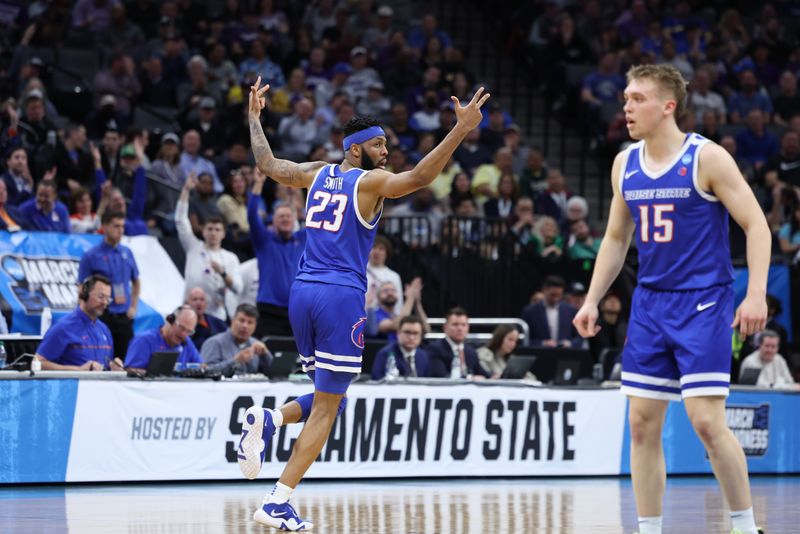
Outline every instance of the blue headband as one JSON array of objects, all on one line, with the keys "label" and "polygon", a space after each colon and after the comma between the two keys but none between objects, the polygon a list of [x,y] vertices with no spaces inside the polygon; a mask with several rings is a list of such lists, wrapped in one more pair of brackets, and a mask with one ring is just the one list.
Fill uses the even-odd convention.
[{"label": "blue headband", "polygon": [[343,148],[345,152],[354,144],[361,144],[375,137],[386,135],[383,129],[379,126],[374,126],[354,133],[344,138],[343,143]]}]

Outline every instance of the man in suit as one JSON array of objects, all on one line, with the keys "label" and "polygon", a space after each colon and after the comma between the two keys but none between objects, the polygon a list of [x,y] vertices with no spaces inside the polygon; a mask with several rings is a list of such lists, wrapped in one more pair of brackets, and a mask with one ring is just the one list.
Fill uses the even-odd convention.
[{"label": "man in suit", "polygon": [[565,282],[560,276],[547,276],[544,281],[542,291],[545,299],[537,303],[527,306],[522,313],[522,319],[526,321],[530,330],[530,344],[534,346],[553,347],[566,347],[581,348],[584,343],[571,322],[577,310],[563,300]]},{"label": "man in suit", "polygon": [[446,315],[446,319],[443,329],[445,337],[430,344],[426,347],[429,357],[431,377],[481,379],[490,377],[489,373],[480,364],[476,350],[464,342],[469,331],[468,313],[462,308],[456,307],[449,310]]},{"label": "man in suit", "polygon": [[397,332],[398,341],[387,345],[377,353],[372,369],[371,375],[373,380],[392,379],[398,376],[409,377],[429,377],[429,356],[420,346],[425,330],[422,319],[414,315],[409,315],[401,318]]},{"label": "man in suit", "polygon": [[572,196],[571,192],[567,190],[564,176],[559,169],[551,168],[548,172],[546,180],[547,188],[538,194],[535,201],[535,212],[539,215],[546,215],[552,217],[560,224],[566,219],[567,203],[568,199]]}]

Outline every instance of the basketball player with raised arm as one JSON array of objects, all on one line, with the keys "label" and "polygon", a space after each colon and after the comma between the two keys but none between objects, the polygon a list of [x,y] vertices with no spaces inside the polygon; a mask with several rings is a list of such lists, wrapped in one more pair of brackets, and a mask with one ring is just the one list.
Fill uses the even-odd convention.
[{"label": "basketball player with raised arm", "polygon": [[251,142],[257,165],[261,172],[282,184],[295,188],[308,188],[306,216],[307,242],[289,298],[289,317],[304,369],[314,383],[314,393],[302,396],[275,411],[255,406],[246,411],[238,453],[239,466],[247,478],[254,479],[260,470],[267,444],[278,426],[305,421],[305,425],[294,445],[288,462],[278,482],[254,515],[254,520],[262,524],[286,530],[310,530],[314,524],[299,517],[289,502],[292,493],[322,449],[337,415],[343,409],[347,387],[361,370],[365,314],[366,268],[385,198],[399,198],[429,185],[441,171],[468,132],[477,127],[482,117],[480,110],[489,97],[481,87],[465,107],[452,97],[458,122],[444,139],[410,171],[394,174],[385,170],[388,153],[386,136],[378,121],[367,117],[356,117],[344,125],[344,160],[340,165],[317,162],[299,164],[274,157],[260,123],[267,85],[260,87],[260,77],[251,88],[249,107]]},{"label": "basketball player with raised arm", "polygon": [[[699,135],[679,131],[676,121],[683,111],[686,98],[685,81],[676,68],[664,65],[633,66],[628,72],[624,111],[630,136],[637,141],[615,157],[611,173],[613,196],[605,235],[598,254],[587,299],[573,320],[581,336],[592,337],[599,331],[597,305],[622,268],[633,232],[639,253],[638,286],[634,292],[627,339],[622,358],[622,391],[628,396],[631,439],[630,465],[641,534],[660,534],[666,475],[661,433],[669,400],[683,400],[688,416],[709,457],[715,475],[728,502],[734,534],[756,534],[746,461],[742,448],[726,424],[725,401],[729,393],[732,328],[738,327],[742,337],[763,330],[767,318],[766,287],[772,237],[762,211],[731,156],[723,148]],[[749,277],[746,297],[734,314],[733,276],[728,237],[728,213],[746,232]]]}]

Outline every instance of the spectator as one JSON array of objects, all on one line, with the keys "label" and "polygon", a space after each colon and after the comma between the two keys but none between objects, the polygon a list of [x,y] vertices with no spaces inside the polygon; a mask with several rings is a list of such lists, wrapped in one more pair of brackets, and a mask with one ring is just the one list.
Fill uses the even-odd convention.
[{"label": "spectator", "polygon": [[676,68],[681,74],[686,81],[691,81],[694,75],[694,69],[690,61],[683,55],[676,52],[676,44],[672,40],[668,39],[663,42],[661,56],[658,60],[658,63],[670,65]]},{"label": "spectator", "polygon": [[378,120],[385,121],[388,117],[391,107],[391,100],[384,95],[384,86],[382,82],[378,81],[373,81],[367,87],[366,96],[358,101],[356,106],[356,110],[359,115],[369,116],[377,118]]},{"label": "spectator", "polygon": [[[258,258],[252,258],[241,263],[239,271],[243,282],[243,288],[236,305],[243,304],[250,304],[256,306],[259,287]],[[231,316],[235,313],[235,309],[228,307],[228,311]]]},{"label": "spectator", "polygon": [[399,274],[387,266],[386,263],[391,257],[393,252],[391,243],[387,238],[381,235],[377,235],[368,258],[367,271],[368,290],[377,293],[379,289],[384,283],[389,282],[393,283],[396,289],[397,301],[394,309],[397,314],[402,308],[404,303],[402,295],[403,286]]},{"label": "spectator", "polygon": [[231,90],[238,86],[238,74],[234,63],[226,58],[227,52],[225,45],[219,41],[213,43],[207,57],[208,63],[207,75],[209,83],[209,87],[213,92],[224,95],[228,95]]},{"label": "spectator", "polygon": [[[228,179],[228,186],[225,194],[222,195],[217,202],[217,207],[222,215],[228,229],[231,234],[249,234],[250,229],[247,214],[247,201],[248,197],[247,184],[244,176],[241,171],[237,169],[230,172]],[[234,235],[234,242],[238,240]]]},{"label": "spectator", "polygon": [[597,70],[586,76],[582,81],[581,100],[589,105],[593,109],[598,109],[604,104],[615,104],[621,102],[622,96],[622,92],[625,86],[625,80],[616,71],[616,61],[614,53],[604,53],[599,60]]},{"label": "spectator", "polygon": [[21,204],[19,208],[20,213],[28,229],[32,230],[41,231],[69,233],[70,231],[68,210],[64,204],[57,200],[56,185],[55,181],[47,177],[38,183],[35,197]]},{"label": "spectator", "polygon": [[202,359],[190,337],[194,332],[197,321],[197,316],[191,308],[183,305],[167,316],[165,324],[160,327],[145,331],[136,335],[129,345],[124,364],[126,369],[142,372],[146,369],[154,352],[171,352],[175,351],[179,353],[177,362],[181,367],[191,363],[204,364]]},{"label": "spectator", "polygon": [[[229,251],[222,249],[221,244],[225,236],[225,225],[221,218],[208,218],[202,226],[203,242],[194,235],[188,216],[189,205],[189,194],[196,184],[190,176],[184,185],[175,209],[175,222],[179,238],[186,254],[184,278],[188,287],[198,286],[204,289],[209,297],[208,313],[224,321],[226,317],[226,300],[233,297],[243,288],[239,272],[239,259]],[[194,319],[195,325],[197,320],[196,314]]]},{"label": "spectator", "polygon": [[435,16],[429,13],[423,16],[418,27],[409,32],[408,39],[408,46],[414,49],[421,50],[427,43],[429,38],[433,36],[437,37],[441,43],[443,48],[450,48],[452,45],[452,41],[446,32],[438,29],[438,22]]},{"label": "spectator", "polygon": [[200,154],[202,146],[202,139],[200,133],[196,130],[188,130],[183,137],[183,151],[180,157],[180,166],[185,176],[200,176],[205,173],[209,175],[213,181],[212,193],[220,193],[225,189],[212,162],[207,159]]},{"label": "spectator", "polygon": [[444,204],[447,212],[451,214],[454,213],[456,207],[465,199],[474,199],[471,189],[471,182],[470,175],[464,171],[458,171],[452,179],[451,189],[449,194],[446,198]]},{"label": "spectator", "polygon": [[253,84],[259,75],[262,80],[262,84],[268,84],[273,88],[277,89],[283,87],[286,83],[283,71],[280,66],[272,61],[267,55],[265,45],[259,40],[254,40],[250,46],[250,56],[242,62],[239,68],[241,82],[247,85]]},{"label": "spectator", "polygon": [[116,127],[110,127],[103,132],[100,149],[101,165],[105,175],[113,180],[115,179],[119,168],[119,153],[123,139]]},{"label": "spectator", "polygon": [[691,83],[691,91],[689,95],[690,108],[694,110],[697,122],[705,123],[704,115],[708,112],[712,112],[716,118],[719,124],[726,124],[727,110],[724,100],[721,95],[711,89],[711,77],[709,73],[704,67],[696,71],[694,78]]},{"label": "spectator", "polygon": [[6,171],[2,176],[2,180],[5,184],[7,193],[8,205],[13,206],[18,206],[33,197],[33,192],[34,182],[29,169],[27,153],[23,147],[14,147],[8,154],[6,158]]},{"label": "spectator", "polygon": [[178,191],[182,188],[186,180],[186,176],[180,164],[180,158],[179,137],[174,133],[170,132],[164,134],[161,139],[161,145],[156,159],[151,166],[150,173],[157,181],[163,182],[163,187],[158,187],[159,192],[153,210],[163,214],[171,220],[173,210],[179,195]]},{"label": "spectator", "polygon": [[585,302],[587,292],[586,287],[582,282],[573,282],[566,288],[564,301],[577,310],[581,308]]},{"label": "spectator", "polygon": [[32,175],[37,179],[43,175],[45,168],[49,163],[56,145],[57,137],[57,129],[53,121],[46,114],[44,91],[37,89],[33,89],[23,98],[24,106],[24,114],[19,120],[18,124],[20,141],[30,157]]},{"label": "spectator", "polygon": [[480,166],[491,162],[491,153],[487,151],[485,147],[479,143],[481,134],[480,128],[475,128],[467,134],[465,138],[456,150],[454,154],[455,159],[463,170],[471,174]]},{"label": "spectator", "polygon": [[117,111],[116,98],[110,94],[106,94],[101,97],[98,104],[99,107],[91,112],[83,123],[86,127],[88,137],[92,139],[96,139],[103,136],[107,130],[112,129],[117,131],[127,128],[128,122],[127,118]]},{"label": "spectator", "polygon": [[550,168],[548,171],[546,181],[547,188],[536,196],[535,201],[535,207],[536,213],[551,217],[558,223],[564,221],[566,217],[567,201],[573,196],[571,192],[567,190],[564,177],[560,170],[555,168]]},{"label": "spectator", "polygon": [[548,260],[555,261],[561,258],[564,251],[564,241],[555,220],[551,217],[545,216],[540,216],[534,225],[533,234],[533,243],[536,254]]},{"label": "spectator", "polygon": [[215,99],[209,96],[205,96],[199,99],[197,118],[187,122],[187,129],[194,130],[200,134],[201,140],[201,147],[204,158],[212,159],[221,154],[228,141],[225,127],[216,110],[216,104]]},{"label": "spectator", "polygon": [[511,173],[503,173],[498,180],[497,191],[498,193],[496,198],[490,198],[484,204],[483,209],[485,217],[498,218],[509,220],[513,214],[514,208],[519,196],[519,190],[516,177]]},{"label": "spectator", "polygon": [[398,294],[393,282],[385,282],[378,287],[376,303],[374,293],[368,292],[366,305],[367,313],[367,326],[366,331],[368,336],[387,339],[392,342],[397,341],[397,332],[400,320],[406,316],[414,314],[427,323],[427,315],[424,310],[421,297],[422,287],[422,279],[416,276],[411,283],[405,286],[404,303],[399,313],[395,312],[398,299]]},{"label": "spectator", "polygon": [[278,130],[278,134],[282,141],[282,151],[285,158],[295,161],[305,160],[314,146],[322,142],[319,125],[314,116],[314,104],[309,98],[301,97],[294,104],[294,114],[281,119]]},{"label": "spectator", "polygon": [[305,229],[295,231],[295,210],[288,204],[282,204],[275,208],[273,215],[273,230],[267,229],[259,215],[260,198],[266,177],[257,167],[254,172],[254,185],[248,197],[247,212],[251,238],[258,264],[258,287],[257,306],[260,318],[256,337],[261,338],[266,335],[292,336],[292,331],[288,316],[288,309],[290,289],[298,270],[298,262],[305,248],[306,238]]},{"label": "spectator", "polygon": [[576,312],[574,308],[562,300],[565,287],[565,281],[560,276],[547,276],[544,281],[542,291],[545,299],[538,303],[527,306],[522,313],[522,319],[528,323],[530,335],[529,341],[532,346],[553,347],[572,347],[581,348],[582,340],[573,326],[572,320]]},{"label": "spectator", "polygon": [[520,175],[520,189],[521,195],[533,199],[540,192],[546,188],[546,179],[549,173],[549,170],[541,150],[537,148],[531,148],[528,152],[525,166]]},{"label": "spectator", "polygon": [[207,63],[204,57],[197,55],[193,55],[186,64],[187,79],[183,82],[178,84],[177,89],[177,97],[178,105],[181,109],[180,115],[182,122],[186,122],[186,117],[194,118],[194,115],[199,113],[198,109],[201,103],[208,105],[208,101],[203,102],[203,98],[211,98],[215,103],[222,100],[222,95],[209,85],[207,73]]},{"label": "spectator", "polygon": [[70,201],[70,222],[71,232],[76,234],[85,233],[96,233],[100,227],[100,219],[96,213],[92,210],[92,198],[90,192],[86,189],[82,187],[72,193]]},{"label": "spectator", "polygon": [[366,48],[359,46],[355,46],[350,53],[350,64],[352,70],[344,86],[344,90],[357,102],[366,97],[369,86],[382,81],[376,70],[368,66],[369,59]]},{"label": "spectator", "polygon": [[445,337],[429,344],[426,351],[429,356],[431,377],[462,379],[483,379],[491,376],[480,363],[477,353],[474,348],[465,342],[469,331],[469,318],[467,312],[462,308],[457,307],[451,309],[447,312],[443,329]]},{"label": "spectator", "polygon": [[95,103],[99,103],[100,96],[110,94],[116,98],[117,109],[123,116],[128,117],[131,113],[132,103],[137,99],[141,89],[141,85],[135,75],[135,67],[132,59],[125,52],[120,50],[113,54],[110,61],[109,68],[98,72],[94,81],[94,94],[97,99]]},{"label": "spectator", "polygon": [[719,128],[719,124],[717,114],[711,110],[706,110],[702,116],[702,125],[699,133],[704,137],[714,142],[719,143],[721,139],[721,134]]},{"label": "spectator", "polygon": [[489,372],[492,378],[496,379],[501,377],[509,359],[516,348],[519,341],[519,332],[515,326],[509,325],[499,325],[494,329],[491,340],[485,345],[477,349],[477,353],[480,363],[487,372]]},{"label": "spectator", "polygon": [[286,114],[292,113],[293,109],[293,103],[299,99],[310,96],[306,84],[306,77],[305,72],[301,67],[296,67],[291,71],[286,85],[283,87],[274,91],[270,91],[272,106],[271,110],[273,113]]},{"label": "spectator", "polygon": [[85,188],[90,190],[94,188],[94,169],[92,156],[83,149],[86,142],[86,130],[84,126],[74,123],[68,123],[64,129],[63,142],[57,145],[53,163],[57,169],[57,180],[59,188],[59,192],[64,194],[66,198],[72,193],[81,188]]},{"label": "spectator", "polygon": [[495,154],[497,150],[505,145],[505,140],[506,126],[511,125],[512,121],[510,116],[498,103],[491,103],[488,108],[488,113],[484,113],[484,117],[479,127],[481,128],[481,143],[488,149],[490,153]]},{"label": "spectator", "polygon": [[758,169],[771,157],[778,153],[778,143],[775,137],[765,129],[764,118],[764,114],[760,111],[756,109],[751,109],[747,115],[747,128],[736,135],[736,142],[738,149],[738,154]]},{"label": "spectator", "polygon": [[763,330],[759,336],[759,349],[744,359],[740,368],[740,380],[746,369],[761,369],[756,383],[756,387],[784,389],[798,389],[784,357],[778,353],[780,338],[778,334],[771,330]]},{"label": "spectator", "polygon": [[520,127],[519,125],[512,123],[504,127],[504,134],[503,138],[504,146],[510,150],[512,155],[513,161],[512,168],[515,175],[519,177],[525,169],[528,158],[528,154],[530,151],[529,147],[525,146]]},{"label": "spectator", "polygon": [[83,280],[79,290],[78,306],[70,313],[60,319],[48,329],[36,351],[36,356],[41,362],[43,370],[64,370],[101,371],[105,368],[112,370],[122,370],[122,362],[114,357],[114,347],[112,337],[108,327],[100,319],[110,300],[111,287],[108,279],[100,275],[94,275]]},{"label": "spectator", "polygon": [[572,242],[568,248],[568,254],[571,260],[595,260],[599,250],[601,239],[596,239],[592,236],[590,228],[585,219],[579,219],[572,222],[570,228],[572,235]]},{"label": "spectator", "polygon": [[719,143],[734,159],[740,171],[748,182],[752,182],[755,176],[755,170],[750,163],[739,155],[736,140],[732,135],[725,135],[720,139]]},{"label": "spectator", "polygon": [[98,207],[98,213],[101,217],[105,208],[123,213],[125,217],[125,236],[148,235],[148,227],[143,218],[147,191],[147,178],[145,169],[142,163],[145,159],[143,140],[139,137],[131,144],[127,144],[120,149],[120,169],[118,176],[120,183],[127,184],[133,183],[130,207],[129,209],[125,197],[120,189],[112,186],[112,182],[106,182],[105,174],[100,170],[96,169],[97,183],[101,188],[103,196]]},{"label": "spectator", "polygon": [[786,69],[780,77],[779,86],[779,91],[773,100],[774,110],[773,118],[775,123],[782,126],[787,126],[793,116],[800,114],[800,95],[797,88],[797,76],[792,72]]},{"label": "spectator", "polygon": [[421,108],[413,113],[409,121],[409,127],[414,131],[418,133],[423,132],[433,132],[440,128],[440,104],[437,89],[430,88],[425,90],[423,97],[423,104]]},{"label": "spectator", "polygon": [[511,231],[514,235],[517,242],[521,245],[525,246],[535,243],[535,237],[533,233],[535,224],[535,218],[533,201],[527,197],[522,197],[517,202],[514,211],[513,223],[511,227]]},{"label": "spectator", "polygon": [[419,317],[411,315],[400,318],[398,330],[398,342],[387,344],[376,354],[371,373],[372,380],[391,380],[400,376],[408,378],[423,377],[429,376],[430,368],[430,358],[427,352],[420,346],[424,335],[426,323]]},{"label": "spectator", "polygon": [[0,230],[5,230],[9,232],[14,232],[20,230],[23,222],[23,218],[21,213],[16,206],[7,204],[7,188],[5,180],[0,180]]},{"label": "spectator", "polygon": [[105,211],[102,217],[103,241],[85,252],[81,259],[78,276],[82,280],[96,273],[105,276],[111,283],[111,301],[102,317],[104,322],[109,328],[114,340],[114,346],[118,355],[124,355],[133,336],[133,322],[137,312],[141,287],[137,262],[131,249],[121,244],[125,223],[124,215],[116,211]]},{"label": "spectator", "polygon": [[163,61],[162,57],[158,55],[153,55],[142,63],[143,68],[141,82],[141,87],[140,102],[151,106],[176,108],[178,104],[177,97],[177,88],[174,77],[165,75]]},{"label": "spectator", "polygon": [[472,182],[472,189],[477,201],[481,202],[491,198],[497,197],[497,188],[500,178],[504,174],[511,174],[513,177],[513,158],[510,149],[503,147],[495,151],[493,163],[480,165],[475,172]]},{"label": "spectator", "polygon": [[226,323],[222,320],[212,315],[207,315],[208,300],[205,290],[201,287],[193,287],[186,293],[185,304],[193,309],[197,316],[197,325],[194,333],[191,338],[197,349],[201,350],[205,341],[209,338],[225,331],[227,327]]},{"label": "spectator", "polygon": [[140,27],[128,20],[126,13],[126,9],[124,5],[117,3],[111,8],[109,25],[98,34],[98,42],[110,49],[133,49],[142,45],[145,43],[145,36]]},{"label": "spectator", "polygon": [[240,304],[236,309],[229,329],[209,338],[203,346],[201,352],[203,359],[211,370],[219,370],[223,375],[231,377],[235,374],[243,374],[268,373],[272,357],[265,344],[253,337],[259,317],[257,309],[253,305],[245,304]]},{"label": "spectator", "polygon": [[112,9],[118,5],[118,0],[78,0],[73,8],[72,17],[72,24],[74,28],[87,31],[93,34],[101,33],[104,30],[109,27],[112,19]]},{"label": "spectator", "polygon": [[764,120],[768,121],[773,111],[772,103],[767,95],[760,89],[758,81],[754,73],[751,69],[745,69],[739,75],[741,90],[732,92],[728,102],[729,121],[733,124],[738,124],[750,116],[751,110],[760,110],[764,115]]},{"label": "spectator", "polygon": [[776,171],[778,180],[783,183],[792,186],[796,188],[800,188],[800,133],[788,129],[783,135],[781,139],[781,148],[779,153],[772,156],[766,163],[764,167],[764,171]]},{"label": "spectator", "polygon": [[589,343],[590,349],[596,361],[599,361],[599,357],[603,350],[608,349],[622,349],[625,343],[628,324],[622,316],[622,305],[618,296],[614,294],[608,294],[601,301],[599,305],[599,316],[597,324],[601,327],[596,336],[590,338]]},{"label": "spectator", "polygon": [[[196,235],[201,235],[204,226],[207,221],[213,218],[222,220],[222,215],[217,205],[217,197],[214,192],[214,182],[211,175],[205,172],[200,174],[196,181],[196,187],[190,197],[189,210],[189,217],[192,230]],[[192,179],[191,174],[187,182]]]}]

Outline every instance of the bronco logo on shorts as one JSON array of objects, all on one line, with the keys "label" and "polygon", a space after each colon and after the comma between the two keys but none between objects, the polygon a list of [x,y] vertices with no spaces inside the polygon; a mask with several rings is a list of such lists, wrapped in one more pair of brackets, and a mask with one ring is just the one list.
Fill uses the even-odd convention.
[{"label": "bronco logo on shorts", "polygon": [[365,345],[364,326],[365,328],[366,318],[362,317],[359,321],[352,326],[351,339],[354,345],[358,348],[363,349]]}]

